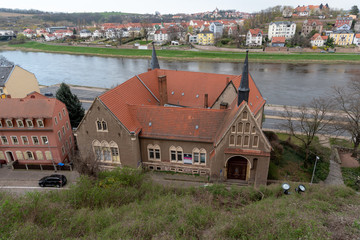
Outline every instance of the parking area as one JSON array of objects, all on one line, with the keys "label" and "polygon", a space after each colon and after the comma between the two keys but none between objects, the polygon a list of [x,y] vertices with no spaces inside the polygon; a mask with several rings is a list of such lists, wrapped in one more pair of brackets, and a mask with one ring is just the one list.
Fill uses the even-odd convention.
[{"label": "parking area", "polygon": [[0,191],[6,191],[18,193],[25,193],[31,191],[39,191],[57,189],[55,188],[39,188],[38,182],[42,177],[47,176],[53,174],[61,174],[65,175],[68,181],[66,185],[61,189],[67,189],[71,184],[75,183],[79,177],[79,173],[75,171],[60,171],[54,172],[56,171],[42,170],[44,171],[38,170],[13,170],[3,166],[0,170]]}]

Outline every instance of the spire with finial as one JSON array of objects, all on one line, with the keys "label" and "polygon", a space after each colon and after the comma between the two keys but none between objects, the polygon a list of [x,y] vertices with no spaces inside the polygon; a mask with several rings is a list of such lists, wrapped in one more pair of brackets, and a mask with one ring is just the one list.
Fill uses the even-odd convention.
[{"label": "spire with finial", "polygon": [[151,64],[151,68],[152,70],[156,69],[160,69],[159,63],[157,57],[155,49],[154,42],[152,43],[153,47],[152,54]]},{"label": "spire with finial", "polygon": [[248,102],[249,94],[250,91],[249,86],[249,80],[248,61],[248,50],[246,50],[246,57],[244,63],[243,71],[242,73],[240,86],[238,90],[238,106],[244,101]]}]

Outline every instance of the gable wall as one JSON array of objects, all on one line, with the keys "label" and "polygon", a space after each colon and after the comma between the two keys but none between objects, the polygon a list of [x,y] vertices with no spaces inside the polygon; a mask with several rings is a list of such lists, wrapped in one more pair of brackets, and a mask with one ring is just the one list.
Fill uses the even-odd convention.
[{"label": "gable wall", "polygon": [[219,97],[215,102],[211,108],[214,109],[220,109],[220,106],[221,102],[227,102],[229,107],[230,105],[237,96],[237,92],[233,85],[232,84],[228,84],[225,89]]},{"label": "gable wall", "polygon": [[[76,131],[78,147],[82,157],[90,156],[95,159],[95,155],[93,151],[92,144],[93,140],[98,140],[100,142],[104,140],[109,143],[113,141],[117,143],[119,151],[121,166],[137,167],[139,161],[141,161],[139,141],[138,137],[135,138],[135,140],[131,140],[131,137],[127,130],[117,121],[110,111],[105,108],[99,99],[95,99],[93,104],[84,118]],[[102,121],[103,120],[107,122],[108,131],[100,132],[102,131],[97,131],[97,127],[96,122],[98,119]],[[113,163],[115,166],[120,164]]]},{"label": "gable wall", "polygon": [[5,88],[4,91],[6,94],[10,94],[12,98],[21,98],[26,97],[26,95],[34,91],[40,93],[40,88],[39,90],[38,82],[34,74],[27,71],[18,66],[15,66],[9,78],[5,84]]}]

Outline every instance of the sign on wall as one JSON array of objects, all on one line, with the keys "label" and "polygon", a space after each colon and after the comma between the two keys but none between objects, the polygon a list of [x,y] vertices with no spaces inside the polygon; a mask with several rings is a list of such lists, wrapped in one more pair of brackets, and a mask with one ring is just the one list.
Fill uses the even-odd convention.
[{"label": "sign on wall", "polygon": [[184,153],[184,164],[192,164],[192,154],[190,153]]}]

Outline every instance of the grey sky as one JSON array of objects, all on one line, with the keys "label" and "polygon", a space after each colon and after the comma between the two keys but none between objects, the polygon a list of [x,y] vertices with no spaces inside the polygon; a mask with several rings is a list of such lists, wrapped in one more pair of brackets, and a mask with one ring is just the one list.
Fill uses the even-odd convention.
[{"label": "grey sky", "polygon": [[292,6],[303,5],[316,5],[328,3],[331,8],[338,8],[349,9],[354,5],[360,5],[360,1],[350,0],[345,1],[335,0],[329,0],[325,2],[317,1],[309,1],[289,0],[285,1],[275,0],[208,0],[177,0],[173,1],[169,0],[137,0],[133,1],[123,0],[102,0],[98,1],[90,0],[63,0],[59,1],[53,0],[3,0],[0,6],[2,8],[34,9],[54,12],[100,12],[105,11],[109,12],[114,11],[118,11],[132,13],[154,13],[156,10],[163,14],[170,13],[194,13],[214,10],[216,7],[220,9],[234,9],[245,12],[254,12],[278,5],[288,5]]}]

